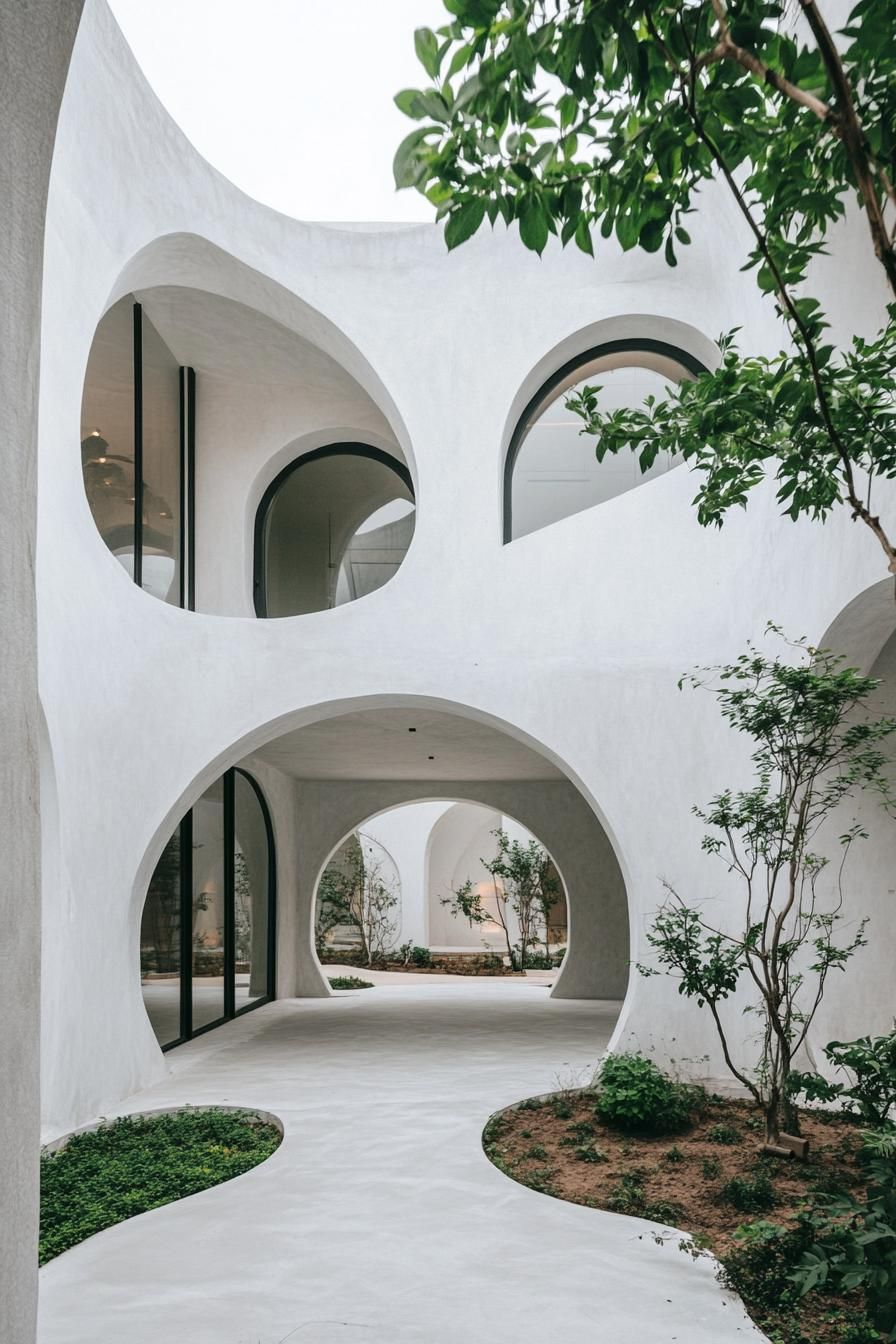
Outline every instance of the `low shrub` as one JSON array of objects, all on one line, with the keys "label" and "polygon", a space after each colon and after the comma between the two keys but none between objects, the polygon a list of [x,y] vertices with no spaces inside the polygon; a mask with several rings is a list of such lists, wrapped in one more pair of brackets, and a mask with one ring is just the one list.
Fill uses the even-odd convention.
[{"label": "low shrub", "polygon": [[710,1142],[721,1145],[734,1145],[741,1141],[741,1133],[733,1126],[726,1123],[716,1123],[707,1130],[705,1137]]},{"label": "low shrub", "polygon": [[126,1117],[99,1129],[73,1136],[63,1150],[41,1157],[40,1261],[41,1265],[95,1233],[135,1215],[208,1188],[248,1171],[274,1153],[282,1137],[274,1126],[258,1122],[250,1113],[218,1110],[187,1110],[165,1115]]},{"label": "low shrub", "polygon": [[667,1163],[672,1164],[682,1164],[685,1160],[685,1154],[676,1146],[672,1146],[664,1155],[662,1160]]},{"label": "low shrub", "polygon": [[333,989],[338,990],[365,989],[374,987],[373,983],[353,976],[338,976],[329,978],[329,984]]},{"label": "low shrub", "polygon": [[811,1241],[811,1234],[804,1228],[789,1229],[770,1221],[758,1221],[738,1228],[735,1235],[739,1245],[722,1258],[719,1277],[722,1283],[756,1308],[766,1311],[786,1311],[793,1308],[798,1299],[799,1291],[791,1277]]},{"label": "low shrub", "polygon": [[605,1206],[615,1212],[647,1219],[659,1223],[676,1224],[682,1218],[682,1208],[674,1202],[662,1200],[651,1201],[647,1197],[644,1185],[645,1173],[640,1169],[635,1169],[621,1177],[616,1187],[606,1199]]},{"label": "low shrub", "polygon": [[721,1164],[718,1158],[713,1157],[709,1158],[704,1157],[701,1164],[701,1169],[703,1177],[708,1180],[713,1180],[717,1179],[721,1172]]},{"label": "low shrub", "polygon": [[562,1097],[556,1097],[551,1101],[552,1108],[557,1119],[562,1120],[567,1120],[572,1118],[573,1112],[572,1108],[568,1101]]},{"label": "low shrub", "polygon": [[577,1160],[595,1164],[602,1163],[606,1163],[608,1160],[606,1153],[596,1145],[592,1143],[577,1147],[575,1153]]},{"label": "low shrub", "polygon": [[874,1157],[868,1161],[868,1185],[864,1201],[849,1194],[816,1197],[808,1210],[799,1216],[800,1226],[809,1243],[790,1277],[801,1296],[814,1289],[845,1292],[859,1287],[864,1291],[868,1313],[875,1327],[887,1339],[896,1339],[896,1164],[889,1158]]},{"label": "low shrub", "polygon": [[827,1102],[838,1101],[870,1127],[881,1130],[896,1122],[896,1027],[889,1034],[877,1037],[865,1037],[849,1042],[830,1042],[824,1052],[830,1064],[846,1075],[848,1082],[829,1082],[818,1075],[794,1073],[791,1077],[791,1087],[794,1094],[804,1094],[810,1100]]},{"label": "low shrub", "polygon": [[625,1132],[657,1135],[680,1132],[691,1126],[695,1114],[705,1103],[705,1094],[702,1089],[674,1081],[662,1073],[652,1061],[637,1053],[625,1053],[607,1056],[598,1077],[599,1093],[595,1112],[604,1123]]},{"label": "low shrub", "polygon": [[522,1159],[545,1160],[548,1156],[546,1148],[540,1144],[535,1144],[521,1154]]},{"label": "low shrub", "polygon": [[768,1176],[761,1172],[752,1177],[742,1176],[734,1177],[721,1186],[720,1197],[741,1212],[764,1212],[774,1207],[777,1202],[777,1196],[773,1185]]}]

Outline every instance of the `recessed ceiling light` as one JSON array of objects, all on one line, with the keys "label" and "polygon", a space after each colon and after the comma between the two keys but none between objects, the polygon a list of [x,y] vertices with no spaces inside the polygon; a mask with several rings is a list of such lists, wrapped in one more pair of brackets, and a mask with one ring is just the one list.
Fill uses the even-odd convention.
[{"label": "recessed ceiling light", "polygon": [[428,755],[428,760],[434,760],[435,758],[434,756],[430,755],[429,757]]},{"label": "recessed ceiling light", "polygon": [[409,727],[407,732],[414,733],[417,731],[416,727]]}]

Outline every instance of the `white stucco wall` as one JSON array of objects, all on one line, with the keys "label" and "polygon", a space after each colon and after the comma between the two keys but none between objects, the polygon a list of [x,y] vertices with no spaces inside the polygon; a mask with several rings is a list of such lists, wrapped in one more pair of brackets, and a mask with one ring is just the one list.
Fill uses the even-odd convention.
[{"label": "white stucco wall", "polygon": [[[665,876],[697,900],[725,889],[721,875],[705,862],[690,805],[746,778],[745,752],[720,721],[710,696],[677,692],[677,677],[692,665],[734,657],[771,619],[818,639],[854,597],[882,576],[875,545],[841,513],[826,526],[782,520],[768,487],[718,532],[700,529],[691,506],[695,484],[683,468],[502,547],[502,457],[519,412],[548,375],[577,352],[619,335],[654,335],[710,359],[716,334],[739,324],[743,348],[772,352],[781,339],[770,307],[730,262],[745,240],[725,195],[709,190],[678,268],[603,244],[598,262],[551,246],[541,261],[499,230],[449,255],[437,227],[349,229],[305,225],[254,204],[199,159],[146,87],[101,0],[90,0],[76,48],[51,183],[44,285],[38,550],[41,681],[58,809],[53,888],[44,890],[48,922],[68,919],[65,942],[47,946],[47,1125],[67,1129],[165,1070],[142,1007],[137,974],[138,915],[151,869],[180,814],[219,773],[284,732],[351,710],[408,704],[440,706],[532,744],[568,781],[534,819],[494,793],[476,797],[527,824],[555,855],[569,886],[571,945],[557,993],[620,992],[619,964],[644,957],[644,933]],[[241,304],[297,338],[287,352],[297,374],[261,388],[226,376],[232,333],[220,328],[216,358],[204,367],[186,337],[176,357],[198,362],[200,391],[199,614],[177,611],[136,590],[96,534],[82,488],[77,438],[84,367],[98,317],[117,295],[183,285]],[[251,617],[251,524],[263,489],[297,449],[330,442],[339,428],[400,448],[415,480],[415,538],[397,575],[377,593],[334,610],[264,623]],[[312,953],[310,891],[329,849],[370,814],[411,797],[470,797],[419,782],[327,786],[274,779],[282,862],[294,865],[281,892],[278,956],[280,993],[326,993]],[[637,1042],[713,1078],[723,1073],[712,1031],[666,980],[631,977],[617,1040]],[[319,399],[297,397],[309,344],[345,371]],[[578,905],[564,849],[606,890],[592,905]],[[842,310],[861,289],[853,266],[825,272]],[[625,891],[629,919],[606,926],[588,916]],[[843,1019],[846,990],[831,992],[830,1029]]]}]

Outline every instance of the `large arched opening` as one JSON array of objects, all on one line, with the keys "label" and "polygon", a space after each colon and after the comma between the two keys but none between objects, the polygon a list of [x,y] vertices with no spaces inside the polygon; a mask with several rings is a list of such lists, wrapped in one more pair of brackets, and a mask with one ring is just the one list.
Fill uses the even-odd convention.
[{"label": "large arched opening", "polygon": [[324,965],[339,961],[391,968],[393,972],[419,967],[451,974],[558,969],[567,948],[568,906],[565,883],[554,860],[535,835],[515,818],[477,802],[425,800],[401,804],[365,820],[328,858],[318,882],[315,897],[315,945]]}]

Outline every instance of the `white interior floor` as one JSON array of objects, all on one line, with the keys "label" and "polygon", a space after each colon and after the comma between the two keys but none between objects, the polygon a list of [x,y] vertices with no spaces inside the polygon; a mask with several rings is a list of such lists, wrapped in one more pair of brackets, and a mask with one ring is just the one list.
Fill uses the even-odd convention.
[{"label": "white interior floor", "polygon": [[147,1110],[176,1103],[240,1103],[274,1112],[285,1124],[285,1140],[269,1162],[228,1183],[107,1230],[61,1256],[42,1271],[39,1344],[288,1344],[484,1344],[648,1340],[653,1344],[720,1344],[762,1337],[717,1285],[711,1265],[654,1242],[644,1222],[572,1205],[532,1192],[503,1176],[483,1155],[480,1132],[489,1114],[513,1101],[587,1079],[609,1037],[619,1005],[608,1002],[549,1000],[547,989],[528,982],[474,980],[463,985],[396,988],[385,986],[322,1000],[279,1001],[174,1051],[170,1079],[132,1098],[124,1110]]}]

